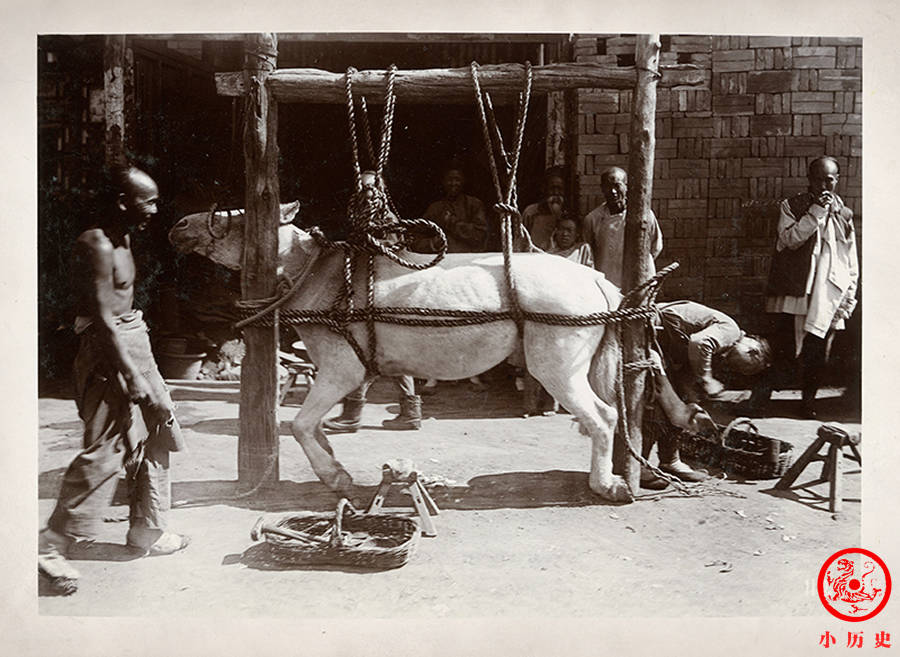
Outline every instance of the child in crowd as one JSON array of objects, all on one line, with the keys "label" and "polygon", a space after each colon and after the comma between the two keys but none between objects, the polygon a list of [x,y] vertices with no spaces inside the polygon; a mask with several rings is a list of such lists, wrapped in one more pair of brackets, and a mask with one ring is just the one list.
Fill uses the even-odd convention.
[{"label": "child in crowd", "polygon": [[594,267],[592,252],[589,245],[578,238],[581,232],[574,218],[564,213],[560,219],[552,236],[549,253],[569,259],[578,264],[590,267]]}]

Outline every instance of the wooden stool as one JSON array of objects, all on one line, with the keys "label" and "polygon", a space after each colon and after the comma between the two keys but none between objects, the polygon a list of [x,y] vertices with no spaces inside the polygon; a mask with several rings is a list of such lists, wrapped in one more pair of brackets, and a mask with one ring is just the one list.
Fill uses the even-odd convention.
[{"label": "wooden stool", "polygon": [[[807,487],[829,482],[829,511],[840,512],[842,508],[842,457],[850,458],[861,465],[861,455],[859,449],[861,435],[857,434],[852,436],[839,425],[829,424],[819,426],[816,439],[787,471],[774,487],[779,490],[788,490],[800,474],[812,461],[825,461],[819,478],[802,486]],[[828,454],[819,454],[820,449],[828,442]],[[843,446],[849,446],[851,455],[844,454]]]},{"label": "wooden stool", "polygon": [[278,396],[278,405],[282,404],[292,388],[296,385],[298,378],[304,377],[307,387],[311,386],[314,380],[316,368],[309,360],[308,354],[301,340],[292,344],[292,353],[279,350],[278,355],[281,366],[287,370],[288,374],[284,381],[280,385]]},{"label": "wooden stool", "polygon": [[418,474],[412,468],[412,463],[405,459],[395,459],[383,465],[383,475],[382,480],[372,500],[366,510],[366,514],[378,513],[392,484],[402,486],[401,490],[411,495],[414,507],[418,515],[423,536],[432,537],[437,535],[436,529],[430,517],[439,515],[439,509],[419,479]]}]

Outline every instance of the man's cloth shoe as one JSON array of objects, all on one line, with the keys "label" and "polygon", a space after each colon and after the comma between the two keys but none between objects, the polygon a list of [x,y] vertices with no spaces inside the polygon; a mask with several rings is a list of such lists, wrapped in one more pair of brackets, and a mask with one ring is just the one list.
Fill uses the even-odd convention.
[{"label": "man's cloth shoe", "polygon": [[[128,531],[127,544],[130,548],[142,552],[141,556],[163,556],[175,553],[187,547],[191,541],[189,536],[168,532],[156,533],[160,530],[136,530],[132,529]],[[152,535],[158,535],[157,540],[152,540]]]},{"label": "man's cloth shoe", "polygon": [[361,425],[361,416],[363,408],[365,404],[365,398],[346,397],[343,401],[341,414],[323,421],[323,427],[338,432],[352,433],[358,431]]},{"label": "man's cloth shoe", "polygon": [[65,557],[71,541],[68,537],[59,534],[48,528],[39,533],[38,574],[47,584],[51,593],[57,595],[71,595],[77,591],[80,574]]}]

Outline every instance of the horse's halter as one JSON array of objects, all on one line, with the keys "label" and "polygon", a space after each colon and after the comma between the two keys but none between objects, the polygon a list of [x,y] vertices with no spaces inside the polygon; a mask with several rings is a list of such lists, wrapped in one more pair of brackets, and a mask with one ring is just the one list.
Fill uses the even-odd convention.
[{"label": "horse's halter", "polygon": [[225,211],[227,218],[225,229],[221,234],[217,234],[214,228],[214,221],[218,205],[216,202],[210,208],[207,218],[207,229],[211,237],[215,239],[223,239],[230,232],[232,217],[231,211]]}]

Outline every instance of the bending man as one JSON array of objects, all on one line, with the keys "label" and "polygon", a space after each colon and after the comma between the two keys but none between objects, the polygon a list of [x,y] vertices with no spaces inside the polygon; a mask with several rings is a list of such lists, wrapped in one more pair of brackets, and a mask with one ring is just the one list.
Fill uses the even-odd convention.
[{"label": "bending man", "polygon": [[705,397],[715,397],[724,390],[724,385],[714,377],[713,369],[714,361],[720,363],[726,370],[747,376],[757,374],[769,366],[771,359],[771,349],[765,339],[745,334],[733,318],[722,312],[695,302],[685,300],[657,304],[660,327],[659,341],[667,368],[681,397],[687,401],[696,401]]}]

